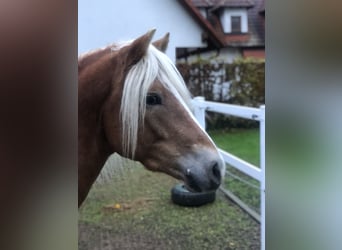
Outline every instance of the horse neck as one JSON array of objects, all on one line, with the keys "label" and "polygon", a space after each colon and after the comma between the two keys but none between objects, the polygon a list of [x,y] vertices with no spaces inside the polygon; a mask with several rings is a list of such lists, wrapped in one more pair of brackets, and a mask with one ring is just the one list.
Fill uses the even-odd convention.
[{"label": "horse neck", "polygon": [[[112,87],[113,70],[113,66],[110,59],[110,54],[104,58],[102,57],[95,63],[88,65],[79,72],[78,101],[78,111],[79,125],[82,129],[86,128],[92,130],[91,132],[95,132],[94,128],[95,130],[101,121],[102,108],[108,96],[110,95]],[[90,134],[94,135],[95,133]]]},{"label": "horse neck", "polygon": [[79,172],[78,170],[79,180],[79,203],[82,203],[86,196],[91,186],[94,182],[99,174],[105,162],[111,153],[105,135],[102,124],[102,107],[111,91],[111,85],[113,73],[113,69],[110,60],[105,60],[105,58],[101,58],[102,60],[87,66],[79,73],[79,84],[78,117],[79,127],[78,138]]}]

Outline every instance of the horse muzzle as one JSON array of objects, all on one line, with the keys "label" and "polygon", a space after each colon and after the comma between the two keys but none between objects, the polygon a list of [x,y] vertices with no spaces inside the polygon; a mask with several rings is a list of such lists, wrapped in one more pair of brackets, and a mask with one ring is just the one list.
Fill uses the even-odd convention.
[{"label": "horse muzzle", "polygon": [[219,153],[214,153],[211,151],[207,152],[202,150],[200,152],[196,152],[193,154],[188,155],[182,160],[183,162],[182,166],[183,178],[185,185],[190,191],[199,192],[203,192],[216,190],[220,186],[225,170],[225,166],[224,162]]}]

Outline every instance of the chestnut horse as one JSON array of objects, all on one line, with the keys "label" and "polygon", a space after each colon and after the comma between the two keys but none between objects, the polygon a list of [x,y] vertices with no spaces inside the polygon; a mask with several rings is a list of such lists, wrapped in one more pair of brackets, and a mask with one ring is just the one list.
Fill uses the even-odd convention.
[{"label": "chestnut horse", "polygon": [[208,135],[198,124],[191,112],[191,100],[190,95],[180,74],[172,62],[162,51],[166,49],[168,42],[168,34],[163,38],[151,44],[152,37],[156,30],[152,30],[133,41],[116,45],[112,45],[105,48],[90,52],[80,57],[78,61],[79,72],[78,113],[79,128],[78,137],[79,162],[78,175],[78,202],[80,206],[83,202],[109,156],[115,152],[123,156],[141,162],[148,170],[163,172],[178,179],[183,180],[189,190],[196,192],[215,190],[219,187],[225,169],[225,165],[215,145]]}]

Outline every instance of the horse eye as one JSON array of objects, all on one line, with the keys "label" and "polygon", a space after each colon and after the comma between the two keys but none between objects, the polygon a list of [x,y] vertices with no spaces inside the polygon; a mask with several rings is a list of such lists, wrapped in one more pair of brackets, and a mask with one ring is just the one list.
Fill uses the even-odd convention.
[{"label": "horse eye", "polygon": [[146,98],[146,104],[149,105],[158,105],[162,104],[161,102],[161,98],[158,94],[154,93],[150,93],[152,94],[148,94]]}]

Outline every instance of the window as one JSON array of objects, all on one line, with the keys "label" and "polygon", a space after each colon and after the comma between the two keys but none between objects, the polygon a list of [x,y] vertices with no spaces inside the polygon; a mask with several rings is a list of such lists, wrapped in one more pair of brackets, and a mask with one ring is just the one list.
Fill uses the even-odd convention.
[{"label": "window", "polygon": [[232,33],[241,33],[241,16],[231,16],[231,29]]},{"label": "window", "polygon": [[220,19],[224,33],[227,34],[241,34],[248,33],[248,16],[247,9],[245,8],[239,8],[241,9],[233,8],[225,8],[223,12],[220,13]]}]

